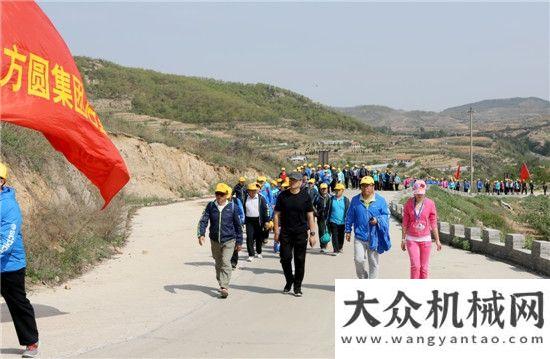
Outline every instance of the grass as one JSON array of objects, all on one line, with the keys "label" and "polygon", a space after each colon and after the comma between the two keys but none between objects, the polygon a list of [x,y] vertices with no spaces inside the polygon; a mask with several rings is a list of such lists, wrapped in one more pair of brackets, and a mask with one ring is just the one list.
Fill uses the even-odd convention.
[{"label": "grass", "polygon": [[108,61],[83,57],[75,57],[81,73],[87,78],[86,89],[90,98],[123,99],[131,100],[131,112],[188,123],[210,124],[215,123],[261,122],[276,125],[284,119],[295,119],[298,127],[334,128],[365,131],[371,129],[357,120],[311,100],[301,95],[288,90],[265,84],[248,84],[193,77],[165,74],[154,71],[120,66]]},{"label": "grass", "polygon": [[0,129],[0,141],[2,156],[5,160],[11,163],[17,162],[35,171],[41,171],[44,167],[46,161],[53,158],[51,146],[42,135],[24,128],[2,122]]},{"label": "grass", "polygon": [[[96,263],[111,256],[126,240],[129,209],[124,194],[119,194],[104,211],[99,210],[103,202],[97,191],[90,183],[75,181],[76,172],[60,154],[56,152],[42,135],[31,130],[2,123],[2,160],[20,180],[26,175],[36,174],[43,179],[46,186],[28,180],[15,183],[19,190],[24,189],[32,199],[32,208],[26,208],[23,220],[23,235],[27,256],[27,266],[28,280],[33,283],[56,284],[79,275]],[[46,196],[43,191],[53,191]]]},{"label": "grass", "polygon": [[550,240],[550,199],[541,195],[537,196],[528,196],[521,201],[521,207],[518,208],[519,212],[517,219],[527,224],[534,229],[540,234],[541,239]]},{"label": "grass", "polygon": [[[28,262],[27,271],[29,280],[34,283],[56,284],[77,276],[83,273],[96,263],[108,258],[115,253],[125,242],[127,233],[126,228],[128,213],[123,196],[117,196],[105,210],[100,211],[96,205],[86,206],[83,202],[71,200],[62,202],[42,202],[35,207],[29,216],[25,220],[23,230]],[[99,203],[100,199],[96,198],[95,203]]]}]

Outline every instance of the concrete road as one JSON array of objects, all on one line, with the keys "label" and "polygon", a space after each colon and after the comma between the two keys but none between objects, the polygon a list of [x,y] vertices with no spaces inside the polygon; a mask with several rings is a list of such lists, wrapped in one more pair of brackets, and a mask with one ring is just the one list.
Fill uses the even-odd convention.
[{"label": "concrete road", "polygon": [[[351,245],[346,242],[343,255],[336,257],[320,254],[318,246],[308,250],[302,298],[282,294],[284,279],[278,257],[272,253],[272,240],[264,248],[264,259],[250,263],[240,261],[241,268],[234,271],[229,299],[217,298],[217,287],[209,245],[199,247],[196,238],[196,224],[207,201],[198,200],[139,210],[133,221],[132,233],[122,254],[102,264],[83,276],[68,283],[69,288],[39,289],[29,295],[38,316],[42,358],[82,357],[101,358],[151,357],[333,357],[334,278],[354,278],[355,274]],[[474,254],[444,246],[443,251],[434,253],[431,263],[431,278],[538,278],[538,276],[517,267]],[[391,230],[394,246],[391,251],[381,256],[380,278],[408,278],[408,256],[399,249],[400,227],[392,218]],[[21,352],[12,323],[2,301],[1,358],[19,357]],[[382,193],[389,200],[396,194]],[[347,193],[351,197],[356,191]]]}]

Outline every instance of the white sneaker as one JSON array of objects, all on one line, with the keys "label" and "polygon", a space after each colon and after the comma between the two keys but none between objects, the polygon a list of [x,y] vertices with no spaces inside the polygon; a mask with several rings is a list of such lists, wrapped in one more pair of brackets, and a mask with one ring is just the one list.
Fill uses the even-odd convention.
[{"label": "white sneaker", "polygon": [[250,262],[252,262],[254,258],[255,257],[249,256],[247,261]]},{"label": "white sneaker", "polygon": [[340,254],[338,252],[334,252],[330,254],[333,256],[337,256]]},{"label": "white sneaker", "polygon": [[320,253],[326,253],[326,250],[323,248],[321,248],[320,251]]},{"label": "white sneaker", "polygon": [[38,350],[39,342],[38,342],[34,344],[26,347],[25,351],[22,354],[22,358],[36,358],[34,357],[38,356]]},{"label": "white sneaker", "polygon": [[257,257],[258,259],[262,259],[263,258],[262,254],[258,254]]}]

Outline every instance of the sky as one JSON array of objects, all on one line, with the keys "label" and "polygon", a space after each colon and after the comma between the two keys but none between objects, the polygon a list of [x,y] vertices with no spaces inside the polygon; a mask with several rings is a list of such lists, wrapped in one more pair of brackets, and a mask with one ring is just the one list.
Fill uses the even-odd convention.
[{"label": "sky", "polygon": [[266,83],[290,89],[329,106],[382,105],[400,109],[441,111],[446,108],[486,99],[535,96],[545,99],[550,98],[549,3],[387,3],[181,3],[105,2],[85,3],[40,1],[39,4],[60,32],[73,54],[105,59],[123,65],[157,70],[162,72],[249,83]]}]

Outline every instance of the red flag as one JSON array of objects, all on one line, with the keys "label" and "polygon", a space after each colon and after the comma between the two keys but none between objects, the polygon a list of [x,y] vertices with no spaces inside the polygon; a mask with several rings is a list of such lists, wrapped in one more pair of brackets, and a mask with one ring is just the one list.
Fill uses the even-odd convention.
[{"label": "red flag", "polygon": [[460,164],[459,164],[457,169],[454,175],[454,177],[456,180],[460,179],[461,168]]},{"label": "red flag", "polygon": [[530,173],[525,163],[523,163],[520,172],[520,177],[521,181],[525,181],[530,178]]},{"label": "red flag", "polygon": [[88,102],[84,90],[82,78],[67,45],[48,18],[35,2],[0,1],[1,27],[0,70],[0,120],[36,130],[42,133],[56,150],[62,152],[67,159],[98,187],[105,202],[103,209],[129,180],[129,173],[124,161],[104,130],[98,116]]}]

